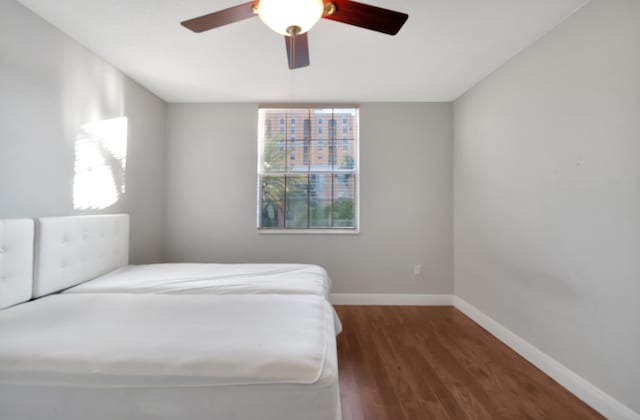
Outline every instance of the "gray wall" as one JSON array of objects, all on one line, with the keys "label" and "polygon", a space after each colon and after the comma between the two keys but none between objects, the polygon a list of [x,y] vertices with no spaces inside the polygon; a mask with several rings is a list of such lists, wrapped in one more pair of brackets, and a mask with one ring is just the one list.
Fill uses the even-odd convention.
[{"label": "gray wall", "polygon": [[595,0],[455,102],[455,293],[635,410],[640,412],[640,304],[640,97],[640,2],[633,0]]},{"label": "gray wall", "polygon": [[131,215],[132,231],[131,257],[133,262],[153,262],[162,259],[164,138],[165,132],[166,104],[108,64],[23,7],[12,0],[0,0],[0,218],[51,216],[81,213],[73,210],[74,146],[79,127],[89,122],[123,116],[128,116],[128,150],[125,194],[120,201],[103,212],[126,212]]},{"label": "gray wall", "polygon": [[[167,261],[229,262],[286,262],[317,263],[326,267],[334,281],[334,292],[381,293],[451,293],[453,289],[452,268],[452,104],[362,104],[360,110],[361,202],[361,233],[357,235],[281,235],[256,233],[257,104],[173,104],[169,106],[167,160]],[[413,276],[413,263],[423,263],[422,276]]]}]

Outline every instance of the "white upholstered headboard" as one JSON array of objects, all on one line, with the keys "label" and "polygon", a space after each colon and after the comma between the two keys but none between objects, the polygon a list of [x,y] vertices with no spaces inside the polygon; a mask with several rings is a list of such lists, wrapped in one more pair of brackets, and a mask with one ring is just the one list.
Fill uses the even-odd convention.
[{"label": "white upholstered headboard", "polygon": [[53,293],[92,279],[127,264],[129,259],[129,216],[123,214],[112,215],[78,216],[43,218],[38,219],[38,231],[36,237],[36,258],[33,296],[38,297]]},{"label": "white upholstered headboard", "polygon": [[32,295],[33,272],[34,226],[33,220],[23,219],[0,220],[0,309],[30,300]]}]

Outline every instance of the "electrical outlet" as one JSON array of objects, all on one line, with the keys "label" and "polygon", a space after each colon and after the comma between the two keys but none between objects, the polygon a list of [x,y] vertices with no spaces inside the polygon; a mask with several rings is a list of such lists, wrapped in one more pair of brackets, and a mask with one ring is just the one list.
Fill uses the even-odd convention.
[{"label": "electrical outlet", "polygon": [[421,274],[421,264],[414,264],[414,275],[417,276]]}]

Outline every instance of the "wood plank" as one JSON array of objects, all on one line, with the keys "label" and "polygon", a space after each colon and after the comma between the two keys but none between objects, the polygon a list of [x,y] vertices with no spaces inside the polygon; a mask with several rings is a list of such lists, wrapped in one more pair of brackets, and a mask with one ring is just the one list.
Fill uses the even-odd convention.
[{"label": "wood plank", "polygon": [[453,307],[336,306],[344,328],[338,339],[338,352],[341,394],[344,420],[485,419],[603,419],[600,415],[572,394]]}]

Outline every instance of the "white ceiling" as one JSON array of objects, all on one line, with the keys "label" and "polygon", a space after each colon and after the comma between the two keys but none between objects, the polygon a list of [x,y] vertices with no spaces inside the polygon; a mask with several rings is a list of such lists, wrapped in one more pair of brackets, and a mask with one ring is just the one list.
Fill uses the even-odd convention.
[{"label": "white ceiling", "polygon": [[284,40],[256,18],[247,20],[199,34],[192,33],[179,25],[180,21],[245,2],[241,0],[18,0],[24,5],[111,63],[168,102],[356,102],[379,101],[451,101],[558,24],[589,0],[359,0],[375,5],[409,13],[409,19],[399,34],[394,37],[323,19],[309,32],[311,66],[291,72],[287,67]]}]

